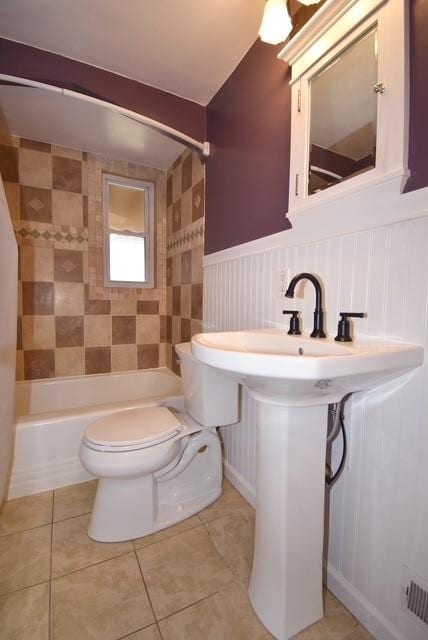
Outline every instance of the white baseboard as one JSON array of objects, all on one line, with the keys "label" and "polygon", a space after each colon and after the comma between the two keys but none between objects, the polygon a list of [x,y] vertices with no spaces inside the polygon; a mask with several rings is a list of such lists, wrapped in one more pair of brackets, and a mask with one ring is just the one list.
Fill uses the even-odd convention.
[{"label": "white baseboard", "polygon": [[327,564],[327,587],[345,606],[370,633],[378,640],[410,640],[408,635],[402,633],[391,625],[391,624],[365,597],[330,564]]},{"label": "white baseboard", "polygon": [[225,476],[230,482],[247,501],[255,508],[256,504],[256,498],[255,491],[247,481],[224,459]]},{"label": "white baseboard", "polygon": [[58,461],[53,464],[36,467],[29,467],[19,470],[14,470],[11,477],[8,495],[8,499],[16,498],[58,488],[68,485],[83,482],[94,478],[84,470],[78,457],[75,457]]}]

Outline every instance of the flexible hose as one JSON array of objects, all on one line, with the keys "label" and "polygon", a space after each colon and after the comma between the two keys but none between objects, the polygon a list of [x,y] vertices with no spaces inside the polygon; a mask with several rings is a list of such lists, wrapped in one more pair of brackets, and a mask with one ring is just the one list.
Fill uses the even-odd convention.
[{"label": "flexible hose", "polygon": [[344,419],[342,411],[338,411],[339,415],[339,420],[342,434],[343,444],[342,457],[338,468],[335,473],[331,476],[326,476],[326,484],[329,488],[334,484],[340,475],[343,469],[346,460],[347,444],[346,434],[344,424]]},{"label": "flexible hose", "polygon": [[352,394],[347,394],[340,402],[335,404],[333,409],[331,410],[334,414],[334,421],[331,429],[327,436],[327,445],[329,445],[337,436],[341,430],[343,443],[341,460],[338,468],[334,474],[332,474],[330,467],[326,473],[326,484],[329,488],[334,484],[342,472],[346,458],[347,448],[347,442],[344,421],[344,406],[347,400]]}]

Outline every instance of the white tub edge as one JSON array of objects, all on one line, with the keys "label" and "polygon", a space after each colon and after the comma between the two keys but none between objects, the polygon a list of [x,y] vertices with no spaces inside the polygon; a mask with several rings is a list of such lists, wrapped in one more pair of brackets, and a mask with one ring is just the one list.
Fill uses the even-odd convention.
[{"label": "white tub edge", "polygon": [[52,464],[40,467],[29,467],[13,473],[12,476],[8,494],[8,500],[38,493],[55,489],[65,486],[79,483],[94,479],[91,475],[84,470],[78,457],[73,457],[69,459],[63,459]]}]

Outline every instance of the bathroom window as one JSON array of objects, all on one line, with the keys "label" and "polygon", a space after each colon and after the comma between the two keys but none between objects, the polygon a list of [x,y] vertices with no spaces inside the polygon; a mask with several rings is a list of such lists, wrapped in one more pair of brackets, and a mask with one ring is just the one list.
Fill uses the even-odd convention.
[{"label": "bathroom window", "polygon": [[104,174],[104,249],[105,271],[105,285],[112,287],[154,287],[154,185],[153,183]]}]

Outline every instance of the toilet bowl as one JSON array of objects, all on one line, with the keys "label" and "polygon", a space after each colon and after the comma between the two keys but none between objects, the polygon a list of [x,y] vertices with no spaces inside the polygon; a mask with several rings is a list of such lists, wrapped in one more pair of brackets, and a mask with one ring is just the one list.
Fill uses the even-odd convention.
[{"label": "toilet bowl", "polygon": [[190,342],[175,346],[181,365],[186,412],[181,413],[167,407],[151,407],[127,410],[104,417],[90,424],[81,443],[79,455],[83,467],[99,480],[88,532],[91,539],[108,542],[135,539],[172,525],[196,513],[218,498],[221,493],[222,473],[221,448],[216,427],[235,423],[238,419],[238,386],[231,378],[197,361],[191,354]]}]

